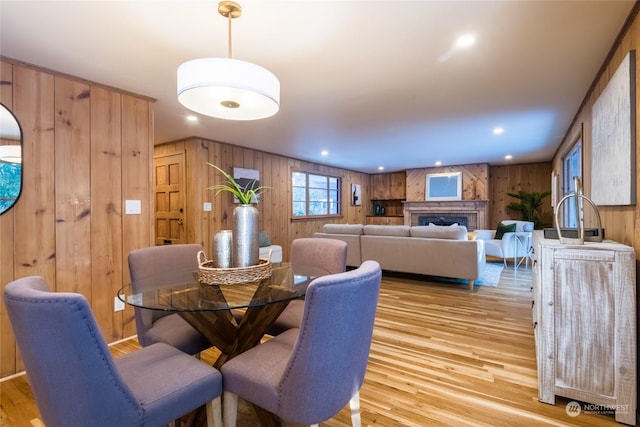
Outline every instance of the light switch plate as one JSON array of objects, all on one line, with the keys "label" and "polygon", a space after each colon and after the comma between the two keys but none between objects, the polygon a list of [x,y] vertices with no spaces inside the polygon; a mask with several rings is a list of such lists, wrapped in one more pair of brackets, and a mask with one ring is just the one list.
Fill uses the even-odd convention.
[{"label": "light switch plate", "polygon": [[212,203],[210,202],[204,202],[203,206],[203,210],[207,212],[213,211],[212,210]]},{"label": "light switch plate", "polygon": [[125,214],[141,214],[141,200],[125,200]]}]

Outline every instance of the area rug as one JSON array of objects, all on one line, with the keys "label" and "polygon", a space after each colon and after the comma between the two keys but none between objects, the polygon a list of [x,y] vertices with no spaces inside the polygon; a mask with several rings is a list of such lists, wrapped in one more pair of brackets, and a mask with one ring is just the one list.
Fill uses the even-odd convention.
[{"label": "area rug", "polygon": [[474,280],[474,285],[490,286],[494,287],[498,285],[500,278],[501,273],[504,269],[504,265],[501,261],[500,263],[487,263],[486,267],[480,277],[475,281]]}]

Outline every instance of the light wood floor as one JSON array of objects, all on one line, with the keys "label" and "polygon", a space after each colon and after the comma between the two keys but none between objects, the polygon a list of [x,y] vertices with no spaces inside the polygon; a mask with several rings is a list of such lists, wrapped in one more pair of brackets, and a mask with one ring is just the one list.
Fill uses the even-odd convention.
[{"label": "light wood floor", "polygon": [[[516,273],[510,265],[503,272],[498,287],[477,286],[470,292],[466,284],[439,283],[398,276],[385,276],[383,281],[368,368],[361,396],[362,426],[509,426],[619,426],[611,415],[584,414],[569,418],[565,410],[568,399],[558,398],[555,406],[537,402],[537,379],[531,313],[531,271],[521,267]],[[1,426],[39,426],[39,416],[24,375],[0,383]],[[322,425],[326,427],[350,426],[348,407]],[[111,347],[115,356],[134,350],[139,346],[134,339]],[[249,410],[243,408],[238,418],[238,426],[255,426],[255,420]],[[203,360],[210,361],[215,357],[215,349],[203,353]]]}]

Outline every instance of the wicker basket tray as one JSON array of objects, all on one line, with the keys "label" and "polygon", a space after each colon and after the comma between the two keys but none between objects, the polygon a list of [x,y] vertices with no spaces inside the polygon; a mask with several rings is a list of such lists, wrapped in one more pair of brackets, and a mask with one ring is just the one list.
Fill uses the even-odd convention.
[{"label": "wicker basket tray", "polygon": [[272,272],[272,265],[269,259],[260,259],[257,265],[245,267],[221,268],[215,267],[213,261],[207,261],[204,251],[199,251],[197,257],[199,266],[198,275],[199,282],[211,285],[215,284],[222,285],[228,285],[243,284],[260,281],[271,276]]}]

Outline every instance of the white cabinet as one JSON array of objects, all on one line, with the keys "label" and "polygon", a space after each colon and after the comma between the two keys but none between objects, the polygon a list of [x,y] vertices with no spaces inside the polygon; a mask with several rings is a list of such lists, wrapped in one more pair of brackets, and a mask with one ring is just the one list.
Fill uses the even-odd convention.
[{"label": "white cabinet", "polygon": [[538,373],[539,401],[554,404],[556,395],[592,404],[591,410],[606,411],[614,410],[617,422],[636,425],[636,315],[635,254],[633,248],[613,242],[589,243],[582,245],[565,245],[554,239],[544,239],[542,231],[535,231],[534,236],[533,317]]}]

